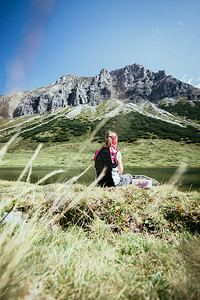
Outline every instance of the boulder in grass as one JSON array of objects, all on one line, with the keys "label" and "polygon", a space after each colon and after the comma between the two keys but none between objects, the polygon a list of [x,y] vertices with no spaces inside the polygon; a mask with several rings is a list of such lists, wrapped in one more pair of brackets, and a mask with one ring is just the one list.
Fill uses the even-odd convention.
[{"label": "boulder in grass", "polygon": [[20,211],[13,211],[9,212],[5,212],[3,215],[3,217],[2,221],[6,223],[11,223],[22,224],[24,221],[22,217],[22,212]]}]

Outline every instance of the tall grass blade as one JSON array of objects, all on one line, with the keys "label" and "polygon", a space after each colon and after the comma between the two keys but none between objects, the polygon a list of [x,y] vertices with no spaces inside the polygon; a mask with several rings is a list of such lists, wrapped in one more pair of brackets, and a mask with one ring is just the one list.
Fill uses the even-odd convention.
[{"label": "tall grass blade", "polygon": [[73,184],[74,183],[81,177],[89,170],[91,166],[88,166],[82,173],[77,176],[75,176],[65,182],[66,185]]},{"label": "tall grass blade", "polygon": [[27,177],[26,182],[30,182],[30,178],[32,173],[32,165],[31,163],[29,170],[29,172]]},{"label": "tall grass blade", "polygon": [[20,175],[17,180],[17,182],[21,181],[25,175],[29,168],[31,168],[33,162],[39,153],[42,147],[42,144],[39,144],[35,152],[29,161]]},{"label": "tall grass blade", "polygon": [[46,175],[34,184],[38,185],[44,182],[51,177],[57,174],[63,173],[65,171],[62,169],[57,170],[53,171]]},{"label": "tall grass blade", "polygon": [[170,182],[173,186],[174,185],[179,182],[180,179],[182,175],[186,172],[188,168],[187,165],[183,164],[185,165],[180,165],[176,170],[172,177],[171,176]]},{"label": "tall grass blade", "polygon": [[0,151],[0,165],[2,164],[2,160],[7,151],[8,148],[18,136],[19,134],[19,132],[18,132],[13,136],[12,136],[10,140],[4,145]]}]

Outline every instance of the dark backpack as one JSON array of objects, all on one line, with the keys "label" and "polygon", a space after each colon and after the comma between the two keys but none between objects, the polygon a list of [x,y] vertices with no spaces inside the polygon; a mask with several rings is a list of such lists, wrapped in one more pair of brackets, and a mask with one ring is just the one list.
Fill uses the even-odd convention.
[{"label": "dark backpack", "polygon": [[109,186],[114,186],[114,183],[112,177],[112,168],[117,166],[117,162],[112,163],[109,147],[103,147],[98,153],[96,157],[95,163],[95,167],[96,173],[97,178],[102,175],[101,173],[104,172],[103,174],[106,174],[101,178],[100,177],[97,184],[100,186],[106,186],[111,187]]}]

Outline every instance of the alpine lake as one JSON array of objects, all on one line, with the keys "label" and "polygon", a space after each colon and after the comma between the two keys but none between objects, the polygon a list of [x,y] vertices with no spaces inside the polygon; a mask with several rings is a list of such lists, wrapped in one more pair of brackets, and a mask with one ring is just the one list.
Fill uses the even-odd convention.
[{"label": "alpine lake", "polygon": [[[159,167],[153,168],[149,167],[143,168],[138,168],[124,167],[124,174],[129,173],[133,175],[145,175],[153,178],[157,180],[162,184],[169,183],[173,176],[176,172],[178,168],[172,167]],[[200,191],[200,167],[187,167],[187,168],[180,177],[176,185],[177,185],[178,189],[185,192],[190,191]],[[79,176],[79,175],[86,170],[83,168],[62,168],[65,172],[58,174],[54,175],[47,179],[41,184],[48,184],[65,182],[71,179],[75,176]],[[0,180],[16,181],[19,177],[24,168],[20,167],[0,167]],[[35,183],[51,172],[61,169],[60,167],[47,167],[33,167],[30,178],[30,183]],[[76,182],[87,186],[93,183],[95,178],[95,171],[93,167],[90,167],[84,174],[78,178]],[[28,176],[28,171],[22,180],[22,181],[26,181]]]}]

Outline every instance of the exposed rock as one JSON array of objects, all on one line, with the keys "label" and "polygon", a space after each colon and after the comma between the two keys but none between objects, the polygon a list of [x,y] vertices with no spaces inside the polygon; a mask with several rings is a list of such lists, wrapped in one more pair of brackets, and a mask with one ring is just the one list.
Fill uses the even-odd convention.
[{"label": "exposed rock", "polygon": [[8,223],[21,224],[25,222],[23,218],[22,217],[22,212],[20,211],[10,211],[12,212],[8,212],[4,213],[1,221],[5,222],[3,223]]},{"label": "exposed rock", "polygon": [[166,76],[165,71],[153,72],[136,63],[117,70],[109,72],[105,69],[101,70],[100,74],[94,77],[78,77],[70,75],[63,76],[50,86],[41,88],[33,91],[16,93],[8,96],[0,96],[0,116],[7,117],[14,117],[24,115],[41,114],[55,110],[57,108],[65,107],[69,105],[74,106],[85,104],[92,105],[92,106],[97,105],[110,98],[115,98],[127,102],[137,103],[145,100],[156,103],[161,99],[165,98],[169,98],[184,96],[189,100],[200,100],[200,89],[194,87],[188,84],[182,82],[171,76]]}]

